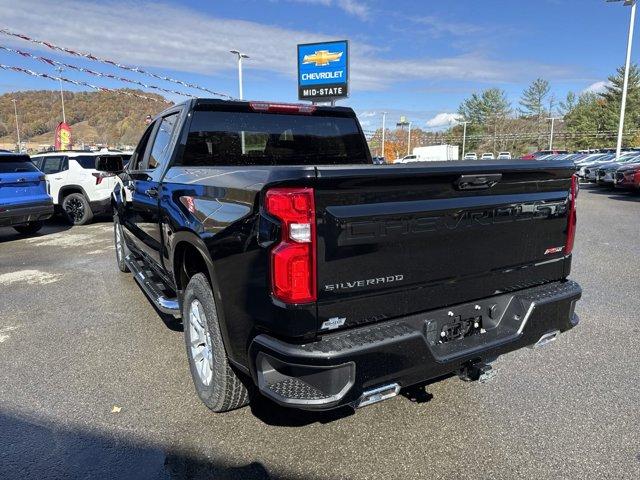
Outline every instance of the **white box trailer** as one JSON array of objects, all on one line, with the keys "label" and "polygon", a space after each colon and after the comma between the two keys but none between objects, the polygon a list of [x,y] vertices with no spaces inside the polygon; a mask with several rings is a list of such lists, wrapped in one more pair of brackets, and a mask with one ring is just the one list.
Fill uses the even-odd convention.
[{"label": "white box trailer", "polygon": [[393,163],[405,163],[418,162],[437,161],[458,160],[459,151],[459,147],[454,145],[433,145],[435,146],[417,147],[413,149],[413,153],[397,160]]},{"label": "white box trailer", "polygon": [[413,161],[435,161],[458,160],[459,156],[459,147],[455,145],[432,145],[434,146],[417,147],[413,149],[413,154],[417,158]]}]

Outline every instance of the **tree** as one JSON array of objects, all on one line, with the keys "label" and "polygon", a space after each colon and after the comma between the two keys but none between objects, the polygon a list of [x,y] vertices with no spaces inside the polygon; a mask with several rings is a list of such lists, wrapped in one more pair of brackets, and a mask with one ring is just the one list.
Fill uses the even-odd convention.
[{"label": "tree", "polygon": [[[479,94],[475,93],[469,98],[463,101],[459,107],[458,112],[463,119],[471,122],[467,131],[470,137],[468,144],[468,150],[481,146],[495,151],[503,146],[503,142],[498,144],[497,137],[509,120],[512,113],[511,105],[504,91],[496,88],[492,88],[483,91]],[[481,142],[474,140],[474,136],[484,135],[488,134],[493,135],[493,142]]]},{"label": "tree", "polygon": [[[614,131],[618,128],[624,78],[624,67],[619,67],[615,75],[608,77],[609,84],[605,86],[605,90],[599,95],[605,102],[604,118],[605,128],[610,131]],[[640,72],[636,64],[632,64],[630,68],[625,119],[625,130],[640,127]]]},{"label": "tree", "polygon": [[485,90],[479,94],[474,92],[471,97],[463,101],[458,110],[459,115],[465,120],[474,123],[482,125],[490,123],[496,118],[507,118],[512,112],[511,106],[504,91],[496,88]]},{"label": "tree", "polygon": [[[530,86],[523,91],[520,102],[521,107],[520,112],[524,117],[535,117],[540,124],[550,111],[553,106],[554,101],[553,96],[550,96],[550,86],[548,81],[542,78],[538,78],[532,82]],[[549,104],[549,110],[546,109]]]},{"label": "tree", "polygon": [[568,132],[576,135],[572,140],[573,145],[580,148],[585,148],[604,147],[611,140],[604,137],[600,139],[582,135],[597,132],[602,132],[604,129],[604,118],[607,107],[606,102],[597,94],[591,92],[587,92],[580,95],[577,100],[574,107],[565,116],[565,126]]},{"label": "tree", "polygon": [[576,106],[577,100],[576,94],[570,90],[566,96],[565,100],[559,102],[559,114],[563,117],[569,114],[573,111]]}]

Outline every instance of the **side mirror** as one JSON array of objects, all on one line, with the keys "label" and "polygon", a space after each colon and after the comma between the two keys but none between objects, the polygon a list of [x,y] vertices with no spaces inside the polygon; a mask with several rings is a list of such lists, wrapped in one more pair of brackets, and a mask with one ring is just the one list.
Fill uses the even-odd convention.
[{"label": "side mirror", "polygon": [[109,156],[101,156],[97,157],[96,162],[96,170],[103,172],[116,173],[122,172],[124,168],[122,156],[117,156],[111,155]]}]

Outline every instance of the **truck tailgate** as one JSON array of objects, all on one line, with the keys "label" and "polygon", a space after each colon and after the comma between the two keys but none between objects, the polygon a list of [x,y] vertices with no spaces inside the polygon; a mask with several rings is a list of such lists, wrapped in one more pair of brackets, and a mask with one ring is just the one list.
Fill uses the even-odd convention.
[{"label": "truck tailgate", "polygon": [[563,249],[566,241],[568,206],[573,166],[565,163],[526,162],[518,160],[493,162],[441,162],[418,166],[344,167],[318,167],[316,180],[318,307],[319,326],[353,326],[442,307],[565,278],[569,272],[570,258],[566,258]]}]

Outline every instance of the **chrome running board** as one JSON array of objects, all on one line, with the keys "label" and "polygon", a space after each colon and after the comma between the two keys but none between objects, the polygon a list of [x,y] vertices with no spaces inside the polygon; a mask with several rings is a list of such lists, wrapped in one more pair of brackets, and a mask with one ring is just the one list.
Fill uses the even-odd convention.
[{"label": "chrome running board", "polygon": [[158,285],[159,281],[148,275],[145,272],[137,260],[131,254],[124,258],[126,264],[133,274],[135,279],[148,297],[149,297],[158,310],[166,314],[170,314],[177,318],[181,317],[180,307],[177,298],[171,298],[167,297]]}]

